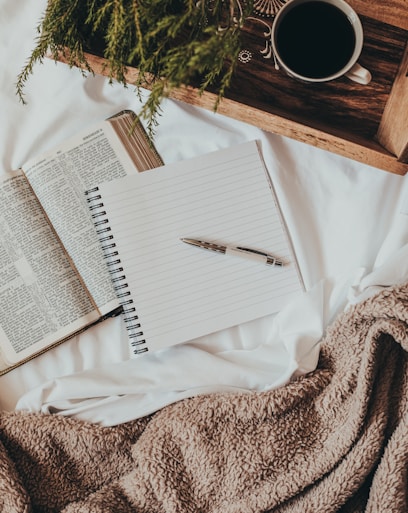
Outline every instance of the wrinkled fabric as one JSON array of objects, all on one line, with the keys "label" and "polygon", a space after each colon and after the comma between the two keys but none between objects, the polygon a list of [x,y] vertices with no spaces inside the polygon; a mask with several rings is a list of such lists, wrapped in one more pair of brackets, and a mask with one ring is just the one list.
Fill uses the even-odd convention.
[{"label": "wrinkled fabric", "polygon": [[[282,136],[263,131],[254,126],[168,98],[163,104],[154,144],[167,164],[254,139],[261,141],[263,155],[296,253],[307,291],[323,289],[320,305],[315,299],[307,307],[312,314],[308,325],[297,312],[286,316],[289,329],[281,329],[282,323],[270,317],[195,341],[183,352],[181,347],[162,355],[161,365],[156,365],[158,358],[144,360],[144,375],[151,376],[148,393],[143,395],[144,383],[137,384],[139,365],[126,374],[120,372],[129,358],[128,341],[122,320],[118,318],[105,321],[0,378],[0,409],[12,411],[23,396],[35,389],[37,395],[28,397],[25,403],[32,411],[56,410],[88,420],[113,424],[130,420],[129,404],[139,399],[139,407],[135,414],[142,415],[187,396],[215,391],[207,387],[212,367],[222,381],[218,390],[248,389],[260,391],[269,386],[281,386],[292,376],[304,373],[315,367],[317,360],[317,344],[328,324],[345,307],[352,283],[354,302],[377,287],[379,281],[370,279],[374,270],[408,242],[407,176],[401,177]],[[19,168],[25,161],[48,150],[83,129],[126,108],[139,112],[141,103],[132,86],[125,88],[100,76],[89,74],[85,77],[76,69],[47,59],[35,67],[25,89],[26,106],[16,96],[16,78],[35,44],[37,24],[47,4],[47,0],[1,0],[0,5],[0,100],[2,107],[0,122],[1,173]],[[174,370],[170,382],[168,369],[164,363],[170,359],[183,365],[183,373]],[[211,361],[214,367],[200,365],[202,356]],[[261,352],[255,346],[265,347],[266,357],[256,358]],[[400,204],[405,194],[405,214],[401,214]],[[259,48],[261,52],[265,42],[261,33]],[[196,360],[188,359],[193,352],[200,357]],[[128,385],[130,380],[134,388],[131,395]],[[218,381],[212,380],[212,385],[217,387]],[[227,357],[229,364],[222,366]]]},{"label": "wrinkled fabric", "polygon": [[316,370],[278,389],[266,392],[209,394],[184,400],[168,406],[153,415],[114,427],[106,427],[63,416],[20,412],[0,414],[0,483],[3,512],[121,513],[204,512],[209,513],[266,512],[391,512],[400,513],[408,510],[407,484],[408,454],[408,284],[385,290],[348,310],[330,326],[322,343],[319,362]]}]

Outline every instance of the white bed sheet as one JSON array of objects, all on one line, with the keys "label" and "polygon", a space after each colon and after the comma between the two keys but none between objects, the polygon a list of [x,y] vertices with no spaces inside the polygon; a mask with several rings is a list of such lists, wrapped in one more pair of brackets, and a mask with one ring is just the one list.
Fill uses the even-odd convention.
[{"label": "white bed sheet", "polygon": [[[269,134],[249,125],[168,99],[164,103],[155,143],[165,162],[173,162],[253,139],[259,139],[295,249],[308,292],[278,314],[135,360],[128,361],[126,335],[120,318],[108,320],[0,378],[0,408],[10,410],[17,408],[73,415],[108,425],[138,417],[184,397],[219,390],[261,390],[282,385],[293,376],[313,369],[317,363],[319,342],[325,328],[347,305],[359,301],[383,287],[408,280],[408,178],[391,174],[277,135]],[[138,111],[140,104],[132,88],[126,89],[99,76],[83,78],[78,70],[48,60],[37,67],[26,88],[26,107],[20,103],[15,93],[16,77],[29,54],[36,36],[35,28],[46,4],[46,0],[0,0],[0,84],[1,112],[0,122],[1,172],[16,169],[27,159],[45,150],[86,126],[128,108]]]}]

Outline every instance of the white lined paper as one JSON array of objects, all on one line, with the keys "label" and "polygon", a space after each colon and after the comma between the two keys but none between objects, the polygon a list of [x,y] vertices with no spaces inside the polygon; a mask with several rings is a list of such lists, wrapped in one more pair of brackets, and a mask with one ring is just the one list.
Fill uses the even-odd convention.
[{"label": "white lined paper", "polygon": [[[253,141],[231,148],[145,172],[131,175],[98,187],[130,291],[149,350],[177,344],[278,311],[303,288],[296,262],[257,144]],[[286,264],[282,267],[273,267],[202,250],[183,243],[181,237],[197,238],[229,245],[242,245],[270,253]]]}]

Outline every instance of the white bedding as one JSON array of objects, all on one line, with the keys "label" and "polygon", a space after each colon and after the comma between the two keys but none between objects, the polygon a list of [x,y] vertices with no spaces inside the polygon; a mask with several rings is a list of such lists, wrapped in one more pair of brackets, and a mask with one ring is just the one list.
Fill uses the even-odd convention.
[{"label": "white bedding", "polygon": [[[120,318],[108,320],[0,378],[0,408],[10,410],[17,408],[57,412],[107,424],[116,424],[151,412],[181,398],[217,390],[260,390],[281,385],[294,375],[312,370],[317,362],[319,341],[328,323],[349,304],[361,300],[381,287],[408,280],[408,179],[379,170],[206,111],[169,100],[164,103],[155,143],[165,162],[169,163],[253,139],[261,140],[265,161],[275,186],[308,292],[279,314],[131,361],[127,359],[126,335]],[[101,76],[83,78],[78,70],[48,61],[37,67],[26,88],[26,107],[20,103],[15,93],[16,77],[33,47],[36,25],[46,4],[46,0],[0,0],[0,75],[1,115],[0,120],[1,172],[18,168],[24,161],[59,142],[84,127],[126,108],[138,111],[140,104],[132,88],[111,85]]]}]

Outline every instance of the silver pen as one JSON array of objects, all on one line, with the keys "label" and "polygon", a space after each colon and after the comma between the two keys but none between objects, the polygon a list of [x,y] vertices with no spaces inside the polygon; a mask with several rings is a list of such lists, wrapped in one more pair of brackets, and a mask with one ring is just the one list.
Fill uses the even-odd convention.
[{"label": "silver pen", "polygon": [[277,259],[273,256],[267,253],[257,250],[245,247],[223,245],[212,242],[188,238],[181,238],[180,240],[185,243],[207,250],[227,255],[237,256],[249,260],[257,261],[272,266],[283,266],[283,262]]}]

